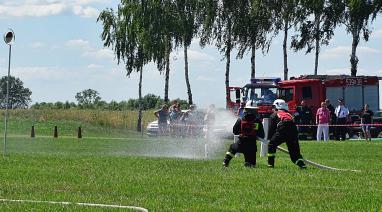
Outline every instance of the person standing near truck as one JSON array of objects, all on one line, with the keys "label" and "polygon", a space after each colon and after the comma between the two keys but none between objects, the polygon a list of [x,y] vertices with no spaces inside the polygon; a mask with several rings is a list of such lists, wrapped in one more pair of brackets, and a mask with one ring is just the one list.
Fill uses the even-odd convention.
[{"label": "person standing near truck", "polygon": [[[313,121],[312,112],[310,108],[308,106],[305,100],[302,100],[301,103],[302,104],[298,107],[297,108],[298,115],[296,121],[298,124],[303,125],[311,125]],[[314,137],[312,133],[312,131],[311,127],[307,126],[300,126],[299,128],[299,132],[303,135],[301,136],[303,139],[307,139],[307,135]]]},{"label": "person standing near truck", "polygon": [[341,126],[336,126],[336,140],[342,140],[342,141],[346,140],[346,129],[347,129],[345,125],[346,125],[348,116],[349,115],[349,111],[347,107],[345,107],[343,99],[338,99],[338,105],[335,110],[336,120],[336,125],[340,125]]},{"label": "person standing near truck", "polygon": [[369,105],[365,103],[361,118],[361,125],[364,135],[366,141],[371,141],[370,126],[371,123],[372,125],[372,118],[374,114],[370,109],[369,111]]},{"label": "person standing near truck", "polygon": [[324,141],[326,141],[326,143],[329,139],[329,128],[330,116],[330,112],[326,105],[326,102],[322,102],[321,104],[321,108],[318,109],[316,113],[316,124],[318,125],[317,132],[317,141],[321,141],[321,137],[323,133]]}]

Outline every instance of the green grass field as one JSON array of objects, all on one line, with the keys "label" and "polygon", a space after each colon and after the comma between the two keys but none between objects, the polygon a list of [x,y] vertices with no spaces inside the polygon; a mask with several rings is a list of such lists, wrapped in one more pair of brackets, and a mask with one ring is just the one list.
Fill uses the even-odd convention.
[{"label": "green grass field", "polygon": [[[24,126],[21,122],[11,125],[7,148],[8,156],[0,159],[0,199],[11,199],[98,203],[122,205],[132,205],[146,208],[150,211],[332,211],[382,211],[382,140],[369,143],[355,141],[322,143],[312,142],[301,142],[301,148],[305,158],[327,165],[340,168],[357,169],[362,172],[337,172],[317,169],[309,166],[307,170],[300,170],[290,162],[288,156],[279,151],[276,161],[276,166],[273,170],[266,167],[266,159],[258,157],[258,166],[253,169],[243,168],[243,157],[235,158],[228,169],[222,169],[221,164],[226,149],[231,141],[211,142],[208,159],[204,158],[204,139],[194,139],[149,138],[126,130],[118,130],[89,125],[85,128],[84,139],[77,139],[72,131],[78,123],[64,122],[68,132],[60,134],[56,139],[52,138],[51,122],[40,123],[47,128],[36,134],[36,139],[29,138],[28,123],[23,130],[18,130]],[[16,203],[2,202],[0,206],[0,211],[61,211],[65,210],[84,211],[103,211],[107,209],[68,205],[64,206],[39,203]],[[2,140],[0,147],[3,151]]]}]

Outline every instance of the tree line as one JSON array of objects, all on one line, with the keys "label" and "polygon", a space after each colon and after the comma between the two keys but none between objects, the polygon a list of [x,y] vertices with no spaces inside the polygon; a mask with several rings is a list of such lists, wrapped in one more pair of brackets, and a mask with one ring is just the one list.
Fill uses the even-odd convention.
[{"label": "tree line", "polygon": [[[250,53],[251,66],[249,73],[251,78],[256,77],[256,51],[261,51],[264,55],[268,52],[273,38],[279,34],[283,35],[283,55],[284,79],[288,79],[288,46],[295,51],[305,50],[306,54],[315,51],[315,61],[313,74],[318,75],[319,57],[321,45],[328,45],[334,34],[335,29],[340,26],[344,26],[352,38],[352,49],[350,59],[350,74],[355,77],[357,73],[358,58],[356,53],[358,45],[361,39],[368,41],[371,32],[370,25],[377,18],[377,14],[381,12],[382,0],[234,0],[123,0],[118,6],[117,12],[109,8],[101,12],[97,20],[103,24],[103,30],[101,36],[105,47],[111,47],[115,54],[117,61],[124,64],[128,75],[134,72],[139,73],[139,88],[138,99],[142,100],[142,77],[143,67],[150,62],[154,62],[165,77],[164,94],[164,101],[169,102],[170,53],[182,47],[184,51],[184,72],[189,104],[193,103],[191,87],[188,75],[189,71],[187,50],[194,38],[199,38],[201,47],[214,44],[226,60],[225,85],[229,87],[230,65],[232,50],[237,49],[236,58],[242,59],[245,54]],[[290,36],[290,29],[294,29],[294,34]],[[138,116],[138,122],[142,117]]]},{"label": "tree line", "polygon": [[[98,91],[91,89],[86,89],[76,94],[75,97],[77,103],[67,101],[63,102],[59,101],[55,102],[36,102],[30,106],[32,92],[29,88],[25,88],[23,82],[18,78],[10,76],[9,102],[8,103],[10,109],[29,109],[27,108],[36,109],[87,109],[108,110],[112,111],[135,110],[139,110],[140,102],[138,99],[130,99],[126,101],[121,101],[119,102],[115,101],[107,102],[102,99]],[[141,101],[141,106],[143,110],[158,109],[166,102],[161,97],[153,94],[146,94]],[[0,109],[5,109],[6,105],[6,95],[7,77],[5,76],[0,79]],[[187,100],[176,99],[180,104],[182,109],[188,109],[188,104]]]}]

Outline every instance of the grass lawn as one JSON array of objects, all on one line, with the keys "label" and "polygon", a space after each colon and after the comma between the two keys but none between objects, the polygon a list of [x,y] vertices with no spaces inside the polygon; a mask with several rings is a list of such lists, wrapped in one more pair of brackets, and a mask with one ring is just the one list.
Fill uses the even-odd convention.
[{"label": "grass lawn", "polygon": [[[276,166],[273,170],[266,167],[266,159],[258,157],[258,166],[253,169],[243,168],[243,156],[233,160],[228,169],[222,169],[221,162],[230,140],[210,143],[209,157],[204,159],[204,141],[193,139],[150,138],[130,132],[100,131],[95,128],[81,140],[68,136],[54,139],[48,129],[44,136],[38,136],[34,139],[29,138],[27,133],[20,135],[10,133],[7,146],[8,156],[0,159],[0,199],[14,199],[96,203],[139,206],[146,208],[150,211],[294,211],[378,211],[382,210],[382,141],[375,141],[368,143],[358,141],[321,143],[313,142],[301,142],[301,147],[304,157],[319,163],[340,168],[358,169],[362,172],[339,172],[320,170],[309,166],[307,170],[300,170],[290,162],[288,156],[279,152],[276,159]],[[31,203],[7,203],[0,203],[0,211],[10,210],[56,211],[68,210],[83,211],[101,211],[106,210],[82,206],[66,205],[68,206]],[[3,151],[2,141],[0,147]]]}]

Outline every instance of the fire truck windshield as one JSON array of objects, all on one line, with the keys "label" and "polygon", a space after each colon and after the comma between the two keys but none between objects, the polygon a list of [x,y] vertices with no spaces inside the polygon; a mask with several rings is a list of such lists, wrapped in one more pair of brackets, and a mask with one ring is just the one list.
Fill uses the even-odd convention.
[{"label": "fire truck windshield", "polygon": [[276,94],[277,88],[247,88],[246,90],[245,88],[245,92],[244,96],[246,97],[245,99],[254,101],[259,105],[267,105],[272,104],[275,99],[276,101]]}]

